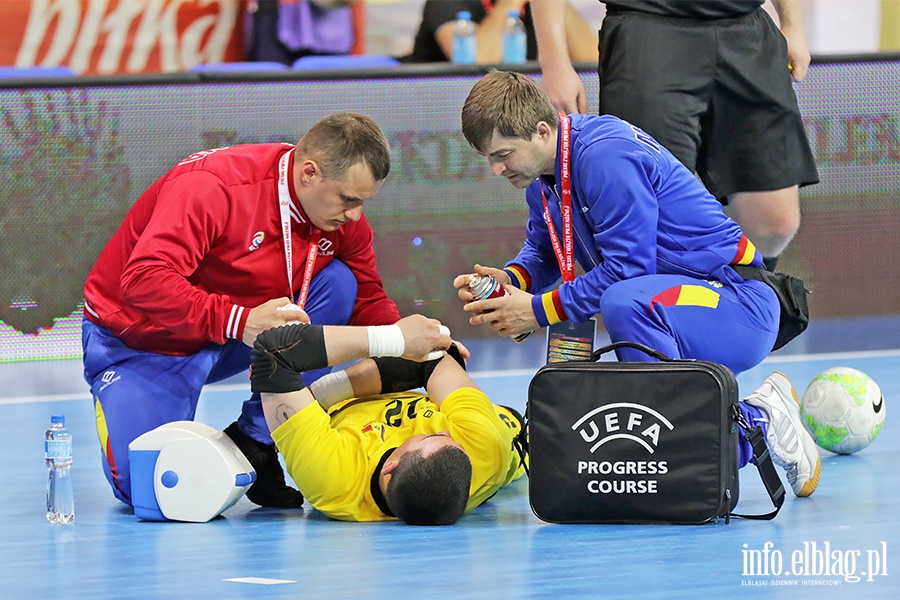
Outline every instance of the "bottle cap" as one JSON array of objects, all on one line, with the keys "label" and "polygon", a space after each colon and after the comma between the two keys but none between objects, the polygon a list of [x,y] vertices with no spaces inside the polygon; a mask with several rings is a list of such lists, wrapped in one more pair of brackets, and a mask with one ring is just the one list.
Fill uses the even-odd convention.
[{"label": "bottle cap", "polygon": [[459,11],[457,14],[457,19],[464,20],[471,20],[471,12],[469,11]]},{"label": "bottle cap", "polygon": [[55,424],[58,423],[65,423],[65,419],[64,415],[60,414],[55,414],[51,416],[51,423]]},{"label": "bottle cap", "polygon": [[508,11],[508,16],[518,18],[520,14],[520,11],[512,9]]}]

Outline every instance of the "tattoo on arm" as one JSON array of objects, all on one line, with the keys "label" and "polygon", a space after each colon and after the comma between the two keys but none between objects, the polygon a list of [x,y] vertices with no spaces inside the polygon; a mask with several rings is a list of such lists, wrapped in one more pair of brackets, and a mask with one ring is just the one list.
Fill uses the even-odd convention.
[{"label": "tattoo on arm", "polygon": [[279,425],[284,423],[297,412],[294,408],[284,403],[277,406],[275,413],[276,421]]}]

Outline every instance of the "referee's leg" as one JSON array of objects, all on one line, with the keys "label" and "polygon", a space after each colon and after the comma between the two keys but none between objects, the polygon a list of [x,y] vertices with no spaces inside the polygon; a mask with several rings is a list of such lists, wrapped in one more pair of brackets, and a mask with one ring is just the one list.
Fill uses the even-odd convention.
[{"label": "referee's leg", "polygon": [[767,258],[767,266],[774,268],[773,257],[778,257],[788,245],[799,229],[800,221],[799,189],[797,184],[783,189],[768,191],[742,192],[731,195],[725,210],[727,214],[740,224],[746,236],[751,239],[763,256]]}]

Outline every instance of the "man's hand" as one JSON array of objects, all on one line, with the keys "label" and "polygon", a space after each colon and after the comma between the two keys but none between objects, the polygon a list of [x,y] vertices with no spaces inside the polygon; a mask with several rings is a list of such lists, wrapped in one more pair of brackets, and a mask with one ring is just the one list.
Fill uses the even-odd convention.
[{"label": "man's hand", "polygon": [[442,326],[438,320],[427,318],[421,315],[412,315],[402,319],[396,323],[403,335],[405,346],[402,358],[419,362],[430,359],[429,354],[436,350],[446,350],[453,342],[446,327]]},{"label": "man's hand", "polygon": [[542,0],[530,4],[539,54],[538,58],[540,63],[543,77],[542,84],[554,107],[559,111],[566,113],[585,113],[587,108],[585,89],[572,64],[567,41],[567,13],[572,9],[566,0]]},{"label": "man's hand", "polygon": [[802,27],[791,27],[789,28],[783,28],[782,32],[786,39],[787,43],[787,53],[789,66],[793,80],[800,82],[805,78],[811,59],[810,53]]},{"label": "man's hand", "polygon": [[453,340],[457,347],[462,358],[466,361],[471,357],[471,352],[463,343],[458,340]]},{"label": "man's hand", "polygon": [[257,336],[263,331],[275,327],[283,326],[293,322],[309,323],[310,319],[304,311],[292,303],[290,299],[285,297],[270,300],[250,310],[242,337],[242,342],[252,348]]},{"label": "man's hand", "polygon": [[780,29],[787,42],[787,49],[788,67],[791,72],[791,77],[796,81],[801,81],[805,78],[810,62],[810,54],[805,35],[803,23],[803,9],[800,0],[772,0],[779,19]]},{"label": "man's hand", "polygon": [[567,61],[556,64],[552,67],[542,67],[542,85],[553,105],[557,110],[566,114],[579,113],[585,113],[587,109],[586,92],[584,85],[571,63]]},{"label": "man's hand", "polygon": [[502,284],[511,284],[511,280],[509,274],[501,269],[490,267],[486,267],[476,264],[474,267],[474,273],[463,274],[456,277],[453,282],[454,287],[458,289],[458,296],[462,301],[467,303],[473,301],[474,297],[468,286],[470,279],[473,275],[481,277],[489,275]]},{"label": "man's hand", "polygon": [[464,310],[472,314],[469,320],[470,324],[477,325],[486,324],[503,336],[511,336],[533,331],[539,327],[531,305],[532,295],[508,284],[503,286],[510,295],[506,296],[471,302],[465,305]]}]

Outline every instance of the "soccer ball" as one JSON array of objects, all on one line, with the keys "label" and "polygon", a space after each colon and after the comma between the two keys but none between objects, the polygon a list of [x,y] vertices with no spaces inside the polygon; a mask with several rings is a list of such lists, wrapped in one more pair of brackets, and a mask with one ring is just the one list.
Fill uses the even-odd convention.
[{"label": "soccer ball", "polygon": [[826,370],[815,377],[804,392],[801,401],[801,417],[806,428],[821,448],[839,454],[852,454],[868,446],[878,435],[884,423],[886,408],[881,390],[874,380],[861,371],[846,367],[834,367]]}]

